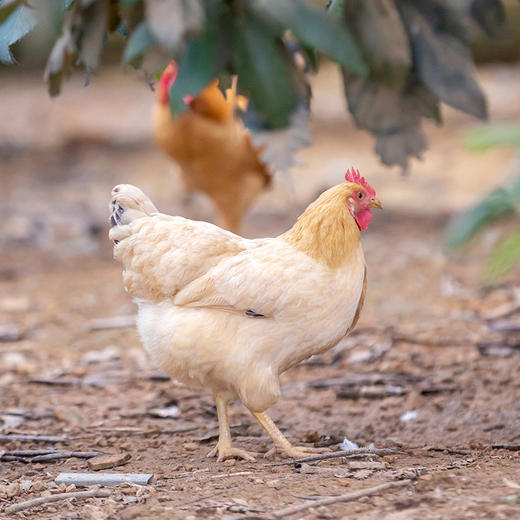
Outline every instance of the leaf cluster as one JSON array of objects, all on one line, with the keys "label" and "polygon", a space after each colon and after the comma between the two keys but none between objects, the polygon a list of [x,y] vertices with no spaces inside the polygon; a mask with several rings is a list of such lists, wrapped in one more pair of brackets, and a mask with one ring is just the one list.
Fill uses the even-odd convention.
[{"label": "leaf cluster", "polygon": [[[239,88],[251,101],[246,119],[253,128],[274,130],[287,127],[308,103],[311,94],[305,71],[318,67],[320,54],[338,64],[342,72],[348,106],[358,127],[371,132],[376,138],[376,150],[384,164],[406,168],[410,157],[420,157],[427,144],[420,125],[425,117],[441,122],[439,106],[442,102],[480,118],[486,118],[485,98],[475,78],[473,65],[466,38],[467,29],[473,25],[489,34],[498,31],[505,20],[501,0],[329,0],[325,10],[307,0],[52,0],[63,18],[61,32],[50,54],[44,74],[52,96],[59,93],[62,79],[76,66],[83,67],[88,74],[99,67],[102,51],[109,35],[118,34],[127,39],[121,61],[148,71],[150,78],[173,58],[179,63],[179,75],[171,94],[172,112],[185,110],[184,94],[196,95],[213,77],[220,77],[224,85],[232,73],[239,76]],[[0,0],[0,61],[13,62],[9,47],[30,31],[36,22],[30,5],[37,0]],[[302,59],[308,65],[300,67]]]},{"label": "leaf cluster", "polygon": [[503,6],[499,0],[470,0],[466,2],[442,0],[329,0],[329,8],[344,19],[345,23],[350,29],[369,69],[368,77],[357,77],[347,70],[343,70],[344,85],[349,108],[359,128],[370,131],[376,137],[376,151],[385,165],[400,165],[403,169],[407,168],[410,156],[420,158],[428,143],[421,129],[422,120],[429,118],[441,124],[440,103],[444,103],[478,118],[485,119],[487,114],[485,97],[475,78],[474,66],[467,40],[468,30],[477,27],[489,34],[498,31],[503,25],[505,18]]},{"label": "leaf cluster", "polygon": [[[466,137],[466,144],[469,149],[476,151],[484,151],[497,146],[512,146],[518,148],[518,159],[513,166],[513,173],[506,184],[491,191],[480,201],[472,207],[453,218],[446,232],[445,242],[448,248],[453,250],[461,247],[468,243],[476,234],[500,219],[519,216],[520,212],[520,123],[507,123],[478,128],[468,133]],[[520,226],[500,239],[489,258],[485,272],[486,281],[493,282],[502,276],[520,260]]]}]

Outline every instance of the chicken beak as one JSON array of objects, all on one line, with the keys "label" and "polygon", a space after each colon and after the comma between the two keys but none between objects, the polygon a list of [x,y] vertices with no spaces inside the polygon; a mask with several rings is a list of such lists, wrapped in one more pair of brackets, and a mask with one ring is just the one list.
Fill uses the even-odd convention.
[{"label": "chicken beak", "polygon": [[375,208],[382,209],[382,204],[380,200],[373,198],[370,203],[370,208]]}]

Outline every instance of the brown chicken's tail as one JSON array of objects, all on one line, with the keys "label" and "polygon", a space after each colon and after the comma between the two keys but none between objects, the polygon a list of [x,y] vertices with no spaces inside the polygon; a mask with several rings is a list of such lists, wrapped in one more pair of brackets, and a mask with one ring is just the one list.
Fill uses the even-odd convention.
[{"label": "brown chicken's tail", "polygon": [[117,243],[121,239],[125,237],[120,234],[126,235],[121,227],[130,224],[133,220],[144,217],[158,212],[158,210],[147,196],[138,188],[129,184],[121,184],[114,187],[112,191],[110,207],[111,213],[110,220],[111,224],[110,239]]}]

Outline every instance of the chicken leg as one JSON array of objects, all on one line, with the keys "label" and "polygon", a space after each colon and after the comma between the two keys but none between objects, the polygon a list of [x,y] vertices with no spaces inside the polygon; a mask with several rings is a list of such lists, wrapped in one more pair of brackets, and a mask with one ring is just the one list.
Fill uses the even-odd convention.
[{"label": "chicken leg", "polygon": [[207,456],[210,457],[218,456],[217,461],[221,462],[229,458],[236,457],[251,461],[255,460],[251,454],[244,450],[232,447],[231,436],[228,418],[227,407],[227,402],[223,397],[216,395],[216,403],[219,426],[219,439],[217,444],[214,449],[209,452]]},{"label": "chicken leg", "polygon": [[292,458],[302,458],[314,454],[330,450],[321,448],[301,447],[295,447],[289,442],[266,412],[258,413],[253,412],[253,414],[272,439],[274,444],[274,448],[266,453],[266,458],[278,451]]}]

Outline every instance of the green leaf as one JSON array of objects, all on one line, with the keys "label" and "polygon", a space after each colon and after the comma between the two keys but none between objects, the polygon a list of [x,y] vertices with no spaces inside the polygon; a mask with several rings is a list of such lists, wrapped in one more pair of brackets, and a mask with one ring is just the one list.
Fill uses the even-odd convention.
[{"label": "green leaf", "polygon": [[350,71],[364,78],[368,72],[359,50],[346,25],[341,21],[329,15],[324,11],[308,4],[303,0],[257,0],[253,4],[257,10],[266,12],[275,20],[279,22],[286,28],[290,29],[297,38],[305,45],[318,50]]},{"label": "green leaf", "polygon": [[202,33],[204,26],[204,8],[202,0],[145,0],[145,7],[146,17],[150,30],[156,39],[168,50],[176,52],[180,50],[188,37]]},{"label": "green leaf", "polygon": [[213,2],[209,7],[206,13],[206,24],[204,32],[201,37],[193,39],[189,42],[185,53],[180,63],[177,77],[169,93],[170,106],[173,113],[180,113],[187,109],[184,98],[187,94],[195,96],[218,75],[217,58],[220,20],[222,15],[220,2]]},{"label": "green leaf", "polygon": [[496,146],[511,146],[520,147],[520,124],[516,123],[504,123],[480,127],[472,130],[467,133],[464,141],[467,148],[473,151],[483,151]]},{"label": "green leaf", "polygon": [[[37,22],[32,9],[24,5],[20,5],[0,24],[0,61],[9,64],[13,64],[14,60],[9,48],[13,44],[22,38],[34,28]],[[1,6],[8,5],[5,3]]]},{"label": "green leaf", "polygon": [[503,240],[492,253],[489,258],[485,274],[486,281],[495,281],[501,277],[517,263],[520,261],[520,229],[516,229],[514,232]]},{"label": "green leaf", "polygon": [[98,1],[87,8],[83,17],[83,37],[81,38],[78,61],[84,64],[88,72],[98,69],[100,56],[104,43],[107,31],[107,24],[108,18],[107,3],[104,1]]},{"label": "green leaf", "polygon": [[344,13],[344,0],[328,0],[326,6],[326,8],[330,15],[331,15],[339,19],[343,19]]},{"label": "green leaf", "polygon": [[128,10],[134,7],[136,0],[119,0],[120,6],[124,9]]},{"label": "green leaf", "polygon": [[242,19],[238,21],[235,33],[233,64],[238,75],[240,88],[249,96],[252,103],[262,118],[261,124],[266,127],[278,128],[286,126],[295,107],[296,98],[295,89],[291,76],[291,60],[280,38],[275,37],[263,28],[262,22],[247,10]]},{"label": "green leaf", "polygon": [[257,130],[251,132],[251,139],[254,145],[261,150],[260,155],[262,160],[269,165],[271,171],[279,173],[288,172],[289,169],[297,163],[295,156],[296,152],[312,143],[308,109],[302,105],[291,114],[289,125],[284,128],[272,130]]},{"label": "green leaf", "polygon": [[63,8],[64,10],[68,10],[71,6],[73,4],[74,0],[63,0]]},{"label": "green leaf", "polygon": [[468,242],[480,229],[513,211],[519,211],[520,205],[520,171],[508,180],[505,185],[492,191],[488,194],[479,202],[471,208],[452,218],[445,235],[445,243],[448,248],[454,249],[460,247]]},{"label": "green leaf", "polygon": [[126,45],[122,59],[123,63],[128,63],[133,62],[147,50],[154,45],[156,41],[149,29],[148,25],[146,21],[142,21],[132,33]]},{"label": "green leaf", "polygon": [[471,15],[488,36],[491,37],[497,36],[499,32],[505,25],[506,15],[504,7],[500,0],[473,0],[470,4],[469,10]]},{"label": "green leaf", "polygon": [[63,27],[63,33],[55,43],[48,58],[44,73],[44,80],[48,85],[48,91],[51,96],[55,96],[59,94],[61,86],[61,80],[64,73],[69,74],[73,58],[77,51],[76,42],[72,34],[73,13],[68,12]]},{"label": "green leaf", "polygon": [[446,104],[481,119],[487,119],[487,110],[485,97],[475,78],[475,70],[469,49],[464,41],[458,17],[451,7],[439,1],[394,0],[407,31],[411,46],[415,69],[418,75],[431,92]]},{"label": "green leaf", "polygon": [[11,5],[15,3],[20,3],[20,0],[0,0],[0,8],[3,8]]},{"label": "green leaf", "polygon": [[468,210],[454,217],[448,226],[445,237],[445,244],[450,249],[454,249],[462,246],[468,242],[479,230],[514,210],[514,203],[510,193],[502,187],[491,192],[480,202]]}]

